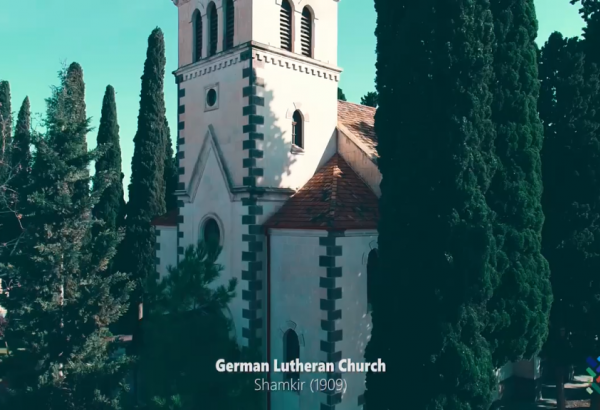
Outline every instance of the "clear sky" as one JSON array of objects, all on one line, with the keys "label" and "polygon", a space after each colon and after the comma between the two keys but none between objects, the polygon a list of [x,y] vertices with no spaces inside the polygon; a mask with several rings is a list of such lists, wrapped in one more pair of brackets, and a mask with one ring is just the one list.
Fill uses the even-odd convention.
[{"label": "clear sky", "polygon": [[[165,33],[167,56],[167,70],[165,93],[167,112],[173,138],[176,133],[176,86],[171,72],[177,68],[177,10],[171,0],[104,0],[100,1],[78,0],[40,0],[18,1],[0,0],[0,45],[0,79],[10,81],[13,111],[17,111],[25,95],[30,97],[33,114],[45,112],[45,100],[50,94],[49,86],[57,84],[57,74],[63,62],[69,63],[75,61],[82,65],[85,77],[87,113],[92,119],[93,131],[87,136],[90,147],[94,146],[104,90],[107,84],[111,84],[116,90],[122,152],[125,189],[129,182],[133,140],[136,131],[140,88],[148,34],[158,25]],[[349,101],[360,102],[360,97],[374,88],[375,38],[374,33],[376,18],[372,0],[341,0],[339,4],[339,64],[343,69],[340,85]],[[538,41],[542,44],[554,30],[569,36],[580,35],[583,24],[577,13],[577,7],[569,5],[569,0],[535,0],[540,27]]]}]

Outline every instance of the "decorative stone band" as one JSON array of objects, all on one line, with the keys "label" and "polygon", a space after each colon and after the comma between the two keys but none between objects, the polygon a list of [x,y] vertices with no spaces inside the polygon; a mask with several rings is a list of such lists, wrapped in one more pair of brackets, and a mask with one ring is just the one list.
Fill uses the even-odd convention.
[{"label": "decorative stone band", "polygon": [[158,255],[158,251],[160,250],[160,240],[161,230],[155,227],[155,238],[156,242],[155,249],[155,262],[157,266],[160,265],[160,259]]},{"label": "decorative stone band", "polygon": [[260,195],[260,190],[256,188],[257,178],[263,176],[263,168],[257,165],[257,159],[263,159],[262,142],[264,138],[264,117],[261,113],[264,108],[264,98],[259,96],[264,88],[264,81],[256,76],[256,72],[253,66],[252,49],[248,48],[239,56],[242,64],[242,78],[248,80],[243,89],[243,98],[247,99],[247,103],[243,108],[242,116],[247,118],[242,130],[243,137],[243,168],[247,170],[247,175],[243,177],[242,185],[248,188],[249,196],[242,198],[242,205],[245,209],[241,222],[244,227],[242,237],[242,264],[245,265],[242,271],[242,298],[246,304],[242,312],[242,317],[247,321],[242,328],[242,335],[249,347],[262,347],[263,313],[261,296],[263,288],[262,272],[264,268],[262,259],[263,245],[263,235],[262,228],[257,219],[263,215],[263,207],[258,204],[257,200]]},{"label": "decorative stone band", "polygon": [[[323,255],[319,256],[319,265],[324,271],[320,279],[321,336],[320,346],[322,361],[330,363],[336,363],[336,368],[343,355],[336,343],[343,340],[343,332],[341,328],[342,311],[341,307],[342,289],[336,279],[342,277],[342,267],[337,267],[336,257],[342,256],[342,246],[337,244],[337,238],[345,236],[343,231],[329,231],[327,237],[319,237],[319,245],[324,250]],[[341,402],[342,398],[341,392],[333,391],[326,391],[319,410],[335,410],[335,406]],[[339,379],[343,377],[341,373],[327,374],[330,379]]]},{"label": "decorative stone band", "polygon": [[[185,190],[185,184],[180,180],[183,176],[184,168],[181,164],[181,159],[184,159],[184,153],[183,146],[185,143],[185,139],[181,136],[185,126],[184,117],[185,119],[185,105],[182,101],[186,94],[181,80],[181,76],[177,76],[176,80],[178,91],[178,119],[177,136],[176,159],[176,165],[179,171],[177,190]],[[180,246],[180,239],[183,238],[184,230],[180,228],[180,224],[183,223],[183,216],[181,210],[184,206],[184,201],[178,199],[177,203],[179,210],[179,214],[177,224],[177,261],[179,261],[179,255],[183,254],[183,247]]]}]

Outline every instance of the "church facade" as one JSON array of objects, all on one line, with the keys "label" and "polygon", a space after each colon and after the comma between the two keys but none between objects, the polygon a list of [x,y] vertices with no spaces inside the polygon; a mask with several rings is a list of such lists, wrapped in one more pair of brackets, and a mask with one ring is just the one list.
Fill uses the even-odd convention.
[{"label": "church facade", "polygon": [[[218,261],[224,268],[218,285],[234,277],[238,279],[237,296],[229,307],[239,345],[260,347],[266,361],[338,362],[341,358],[362,363],[371,328],[368,282],[377,262],[377,229],[380,174],[377,165],[377,140],[373,129],[375,109],[336,99],[341,70],[337,65],[337,28],[338,0],[173,0],[179,12],[178,67],[175,74],[178,91],[177,154],[179,178],[177,211],[154,220],[157,237],[156,263],[159,274],[165,276],[168,266],[176,265],[185,248],[206,237],[217,238],[223,250]],[[313,393],[310,389],[274,392],[267,396],[269,410],[338,410],[361,409],[364,401],[365,373],[333,373],[319,376],[345,380],[344,390]],[[290,374],[270,373],[270,381],[286,381]],[[290,375],[308,383],[317,375]]]},{"label": "church facade", "polygon": [[[209,236],[218,238],[223,249],[218,262],[224,266],[221,281],[238,278],[237,298],[229,306],[240,345],[261,347],[265,361],[337,362],[343,358],[362,363],[371,325],[367,297],[367,266],[370,255],[371,267],[376,257],[379,183],[373,127],[374,108],[338,101],[337,92],[341,70],[337,65],[337,0],[189,0],[177,2],[179,22],[179,68],[175,73],[178,90],[178,212],[155,219],[157,235],[157,269],[161,275],[181,257],[185,248]],[[271,392],[268,405],[275,410],[360,409],[365,388],[365,373],[347,373],[342,376],[334,373],[319,376],[345,380],[343,391],[313,393],[309,390]],[[289,374],[272,372],[271,381],[285,381]],[[300,381],[309,382],[316,374],[299,374]]]}]

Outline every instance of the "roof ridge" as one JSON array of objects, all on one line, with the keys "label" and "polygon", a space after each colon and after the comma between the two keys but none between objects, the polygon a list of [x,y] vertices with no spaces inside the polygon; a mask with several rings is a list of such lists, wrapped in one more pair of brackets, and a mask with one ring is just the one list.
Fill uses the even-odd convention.
[{"label": "roof ridge", "polygon": [[375,110],[378,108],[369,106],[362,104],[356,103],[348,101],[338,100],[338,102],[342,103],[355,105],[360,107],[363,108],[370,110]]}]

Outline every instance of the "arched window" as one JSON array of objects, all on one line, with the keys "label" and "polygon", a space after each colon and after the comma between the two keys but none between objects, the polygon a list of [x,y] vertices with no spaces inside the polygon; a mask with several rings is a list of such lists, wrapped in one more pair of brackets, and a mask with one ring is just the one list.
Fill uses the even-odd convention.
[{"label": "arched window", "polygon": [[196,9],[193,22],[194,26],[194,62],[201,60],[202,56],[203,27],[202,24],[202,17],[199,11]]},{"label": "arched window", "polygon": [[301,112],[297,110],[293,113],[292,132],[292,144],[300,148],[304,148],[303,124],[303,120]]},{"label": "arched window", "polygon": [[[300,359],[300,345],[298,336],[294,330],[288,329],[284,335],[284,362],[288,362],[298,360]],[[299,379],[299,372],[286,372],[285,375],[286,380],[295,380]]]},{"label": "arched window", "polygon": [[373,283],[377,274],[378,266],[378,249],[373,249],[368,253],[367,268],[367,301],[368,311],[370,312],[372,309],[373,294],[372,296],[373,288]]},{"label": "arched window", "polygon": [[280,13],[280,28],[281,44],[281,48],[288,51],[292,51],[293,40],[292,31],[292,8],[288,0],[282,0],[281,8]]},{"label": "arched window", "polygon": [[209,57],[215,55],[217,51],[218,35],[218,16],[215,4],[211,2],[208,7],[207,12],[208,20],[209,28],[208,26],[209,31],[208,54]]},{"label": "arched window", "polygon": [[221,235],[219,226],[216,220],[212,218],[208,218],[203,224],[202,231],[202,235],[201,239],[206,243],[220,245],[221,241]]},{"label": "arched window", "polygon": [[313,58],[312,42],[313,34],[313,17],[311,12],[308,7],[304,7],[302,12],[301,25],[301,45],[302,55]]},{"label": "arched window", "polygon": [[224,46],[224,50],[227,50],[233,48],[234,42],[235,11],[233,0],[227,0],[224,5],[225,7],[224,13],[225,27]]}]

